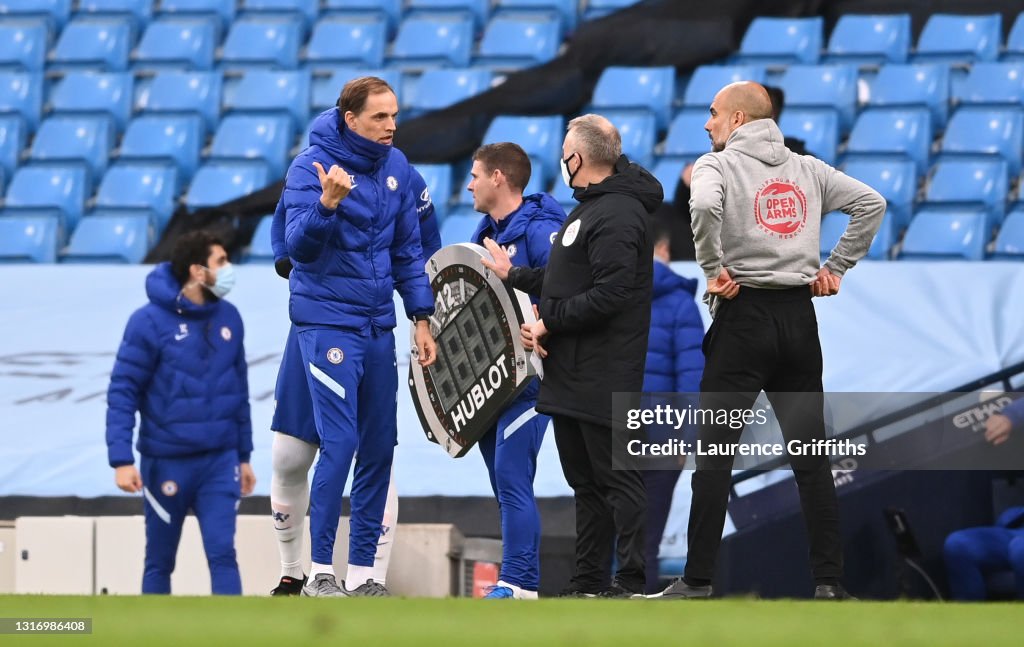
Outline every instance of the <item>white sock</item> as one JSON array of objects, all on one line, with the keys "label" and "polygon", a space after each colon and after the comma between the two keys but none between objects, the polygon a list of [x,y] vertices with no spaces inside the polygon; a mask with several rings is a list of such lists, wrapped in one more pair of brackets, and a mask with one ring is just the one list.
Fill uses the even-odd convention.
[{"label": "white sock", "polygon": [[301,579],[303,575],[301,562],[304,524],[309,504],[309,490],[308,473],[317,452],[316,446],[283,433],[274,433],[272,450],[271,504],[281,563],[281,576]]},{"label": "white sock", "polygon": [[374,567],[370,566],[360,566],[348,564],[345,582],[346,588],[351,590],[361,585],[365,584],[367,580],[373,579]]},{"label": "white sock", "polygon": [[378,540],[372,571],[372,579],[382,585],[386,585],[386,577],[396,533],[397,534],[399,502],[392,469],[388,489],[386,503],[380,536]]},{"label": "white sock", "polygon": [[333,565],[330,564],[326,565],[312,562],[309,576],[309,580],[312,581],[316,575],[323,573],[329,574],[333,576],[335,575]]}]

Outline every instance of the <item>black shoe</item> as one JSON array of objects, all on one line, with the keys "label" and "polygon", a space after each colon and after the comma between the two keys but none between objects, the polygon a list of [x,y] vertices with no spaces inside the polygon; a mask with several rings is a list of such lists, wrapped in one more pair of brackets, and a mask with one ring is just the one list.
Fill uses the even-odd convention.
[{"label": "black shoe", "polygon": [[711,585],[693,586],[686,583],[683,578],[676,578],[663,592],[647,596],[648,599],[686,599],[691,598],[695,599],[710,598],[713,591]]},{"label": "black shoe", "polygon": [[571,584],[560,592],[557,597],[562,598],[597,598],[600,593],[584,591],[577,587],[576,585]]},{"label": "black shoe", "polygon": [[598,594],[598,597],[604,598],[619,599],[641,598],[644,597],[642,592],[633,591],[626,588],[621,585],[618,580],[614,580],[608,588]]},{"label": "black shoe", "polygon": [[304,575],[300,580],[287,576],[283,576],[280,581],[278,586],[270,592],[270,596],[299,596],[307,579]]},{"label": "black shoe", "polygon": [[817,585],[814,594],[814,599],[819,600],[858,600],[849,593],[840,585]]}]

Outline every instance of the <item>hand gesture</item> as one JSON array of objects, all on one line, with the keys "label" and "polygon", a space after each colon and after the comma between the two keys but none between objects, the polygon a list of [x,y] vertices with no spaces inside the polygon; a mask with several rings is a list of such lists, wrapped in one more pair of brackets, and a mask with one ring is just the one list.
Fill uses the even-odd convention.
[{"label": "hand gesture", "polygon": [[505,281],[512,266],[511,260],[506,251],[490,238],[485,238],[483,242],[484,246],[493,258],[493,262],[483,258],[482,262],[483,266],[493,272],[500,280]]},{"label": "hand gesture", "polygon": [[414,342],[418,351],[418,362],[420,366],[427,367],[433,364],[436,360],[436,343],[430,331],[428,322],[424,321],[416,322]]},{"label": "hand gesture", "polygon": [[841,277],[834,275],[827,268],[823,267],[818,272],[815,280],[810,284],[810,288],[814,297],[832,296],[838,293],[840,288]]},{"label": "hand gesture", "polygon": [[548,333],[543,321],[539,316],[538,307],[533,305],[534,314],[537,319],[533,324],[521,324],[521,342],[527,350],[531,350],[537,353],[541,359],[545,359],[549,354],[541,344],[541,342]]},{"label": "hand gesture", "polygon": [[1000,414],[994,414],[987,419],[986,423],[985,440],[995,446],[999,445],[1009,439],[1012,428],[1012,422],[1007,416]]},{"label": "hand gesture", "polygon": [[727,270],[723,267],[720,272],[719,276],[712,279],[708,279],[707,292],[712,295],[727,299],[732,299],[736,297],[740,289],[740,285],[733,281]]},{"label": "hand gesture", "polygon": [[134,465],[124,465],[115,468],[115,482],[118,488],[125,492],[134,493],[141,491],[143,486],[140,474]]},{"label": "hand gesture", "polygon": [[256,477],[250,463],[241,463],[240,466],[241,488],[241,496],[247,496],[253,492],[256,482]]},{"label": "hand gesture", "polygon": [[332,165],[329,171],[325,172],[323,166],[318,162],[312,162],[317,171],[322,190],[320,201],[324,206],[332,211],[336,209],[341,200],[345,198],[353,188],[352,179],[345,170],[336,165]]}]

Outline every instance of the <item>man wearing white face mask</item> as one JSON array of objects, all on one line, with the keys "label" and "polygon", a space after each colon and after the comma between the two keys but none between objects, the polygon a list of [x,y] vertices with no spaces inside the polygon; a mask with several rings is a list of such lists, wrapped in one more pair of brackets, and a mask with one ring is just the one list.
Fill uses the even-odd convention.
[{"label": "man wearing white face mask", "polygon": [[[252,445],[242,321],[236,308],[222,299],[234,284],[234,272],[222,243],[205,231],[184,234],[175,247],[171,261],[157,266],[147,277],[146,288],[150,303],[137,310],[129,319],[116,359],[107,396],[108,405],[106,431],[109,464],[115,469],[115,482],[123,492],[142,492],[145,502],[146,549],[142,593],[170,593],[170,577],[173,570],[184,517],[191,507],[198,519],[215,594],[241,594],[241,583],[233,544],[239,498],[252,492],[256,478],[249,463]],[[136,448],[141,457],[140,469],[136,469],[131,445],[136,411],[142,415]]]}]

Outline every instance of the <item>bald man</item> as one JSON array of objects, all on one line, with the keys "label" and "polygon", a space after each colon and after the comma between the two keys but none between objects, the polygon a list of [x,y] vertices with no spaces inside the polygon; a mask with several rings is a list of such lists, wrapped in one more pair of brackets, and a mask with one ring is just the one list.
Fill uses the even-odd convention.
[{"label": "bald man", "polygon": [[[707,278],[706,300],[715,319],[704,340],[705,368],[701,383],[701,407],[719,410],[747,410],[762,390],[766,391],[787,442],[807,443],[825,438],[822,387],[822,358],[812,297],[837,295],[843,275],[866,253],[885,213],[886,203],[879,193],[810,156],[795,154],[785,147],[766,89],[757,83],[744,82],[727,85],[714,97],[706,127],[714,151],[699,158],[693,170],[691,203],[696,257]],[[725,517],[733,459],[732,455],[697,455],[688,532],[688,554],[684,577],[672,583],[660,596],[666,598],[709,597]],[[840,582],[843,572],[837,502],[828,456],[790,456],[806,524],[817,599],[849,599]],[[836,209],[851,215],[849,226],[821,267],[819,243],[821,216]],[[743,430],[717,424],[701,425],[698,436],[702,447],[726,447],[738,442]]]}]

